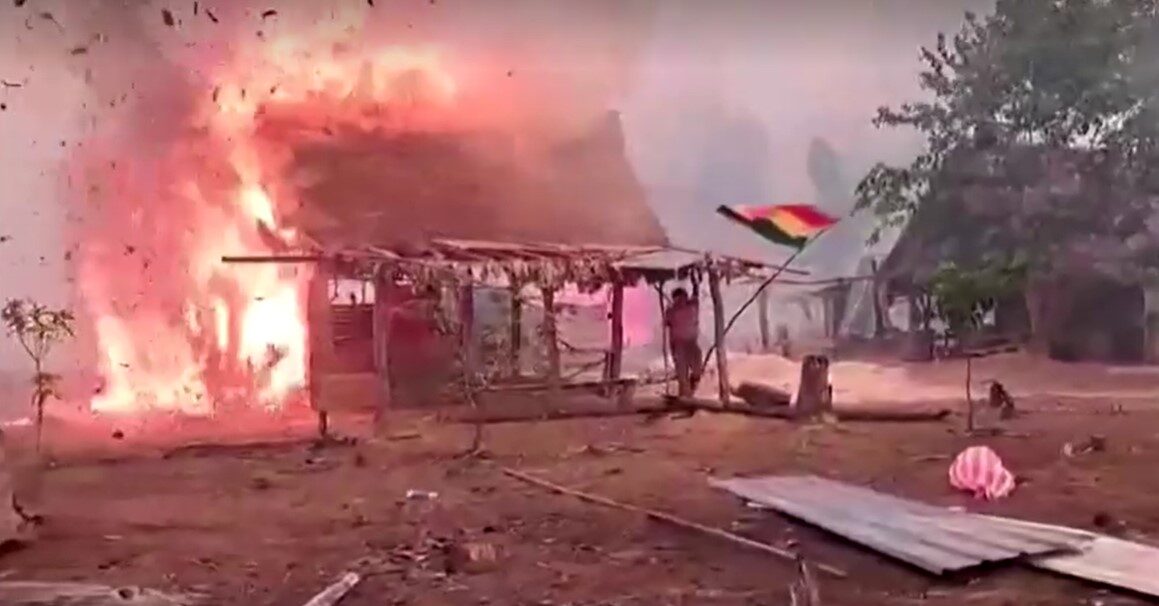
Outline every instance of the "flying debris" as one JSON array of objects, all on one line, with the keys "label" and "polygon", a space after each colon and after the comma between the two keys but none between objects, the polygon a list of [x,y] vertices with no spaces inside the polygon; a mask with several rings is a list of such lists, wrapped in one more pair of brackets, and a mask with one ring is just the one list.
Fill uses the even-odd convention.
[{"label": "flying debris", "polygon": [[217,17],[210,9],[206,8],[205,11],[206,16],[215,24],[219,23],[219,19]]},{"label": "flying debris", "polygon": [[27,0],[14,0],[14,3],[15,7],[19,8],[24,6],[25,5]]},{"label": "flying debris", "polygon": [[38,17],[43,20],[48,21],[55,25],[59,30],[63,32],[64,28],[56,19],[54,15],[50,12],[45,11],[38,14]]},{"label": "flying debris", "polygon": [[162,18],[165,25],[173,28],[176,24],[176,20],[172,12],[168,9],[162,9]]},{"label": "flying debris", "polygon": [[261,17],[263,20],[272,17],[277,16],[278,12],[274,9],[268,9],[261,13]]}]

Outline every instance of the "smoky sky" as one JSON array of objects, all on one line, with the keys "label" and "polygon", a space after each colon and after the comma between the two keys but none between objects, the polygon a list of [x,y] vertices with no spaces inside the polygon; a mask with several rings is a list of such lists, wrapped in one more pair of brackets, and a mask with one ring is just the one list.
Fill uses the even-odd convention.
[{"label": "smoky sky", "polygon": [[[197,72],[238,50],[234,41],[322,28],[340,40],[354,22],[363,22],[377,42],[449,46],[461,64],[477,63],[473,78],[510,77],[523,84],[510,93],[537,98],[540,109],[527,119],[551,125],[583,122],[609,108],[621,111],[630,158],[652,206],[675,242],[773,259],[784,254],[711,214],[715,204],[813,202],[837,209],[860,175],[876,160],[904,161],[921,143],[912,133],[876,131],[869,122],[876,107],[917,96],[918,47],[960,26],[963,10],[988,11],[990,1],[866,0],[823,1],[569,0],[377,0],[371,8],[365,0],[200,2],[197,15],[191,2],[112,0],[35,0],[18,9],[10,1],[0,5],[0,163],[5,180],[0,205],[0,298],[28,295],[53,304],[75,305],[66,225],[74,213],[62,202],[74,184],[65,168],[71,153],[95,129],[113,124],[127,133],[174,128],[157,103],[163,88],[177,105],[185,94],[204,94],[213,86]],[[809,167],[810,149],[828,149],[830,176]],[[0,368],[20,360],[6,339],[0,343]],[[151,86],[153,107],[133,104]],[[842,256],[860,253],[852,244]]]}]

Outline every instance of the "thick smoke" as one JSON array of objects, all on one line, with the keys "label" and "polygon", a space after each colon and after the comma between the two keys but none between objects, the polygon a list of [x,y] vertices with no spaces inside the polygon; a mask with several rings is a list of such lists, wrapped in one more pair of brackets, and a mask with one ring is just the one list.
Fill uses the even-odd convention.
[{"label": "thick smoke", "polygon": [[[874,160],[903,160],[916,146],[915,138],[875,132],[868,122],[874,107],[916,95],[916,46],[930,43],[936,31],[957,28],[963,8],[986,10],[989,0],[953,3],[756,2],[551,1],[377,0],[372,8],[365,0],[169,2],[113,0],[40,0],[16,9],[11,2],[0,6],[0,78],[21,86],[0,88],[0,122],[5,166],[20,166],[6,186],[0,232],[17,233],[0,247],[6,296],[25,294],[68,303],[70,263],[84,257],[61,236],[70,222],[110,220],[100,205],[115,202],[119,182],[157,190],[156,204],[167,183],[149,183],[146,167],[164,157],[172,141],[186,137],[194,102],[214,94],[214,75],[232,59],[290,46],[330,50],[337,43],[349,49],[390,44],[439,47],[478,110],[465,119],[523,134],[522,140],[478,153],[530,158],[528,170],[541,171],[539,159],[563,142],[588,135],[610,107],[622,110],[630,156],[653,206],[677,242],[719,248],[769,258],[783,255],[732,227],[713,223],[712,206],[723,203],[836,200]],[[153,244],[115,243],[127,304],[131,307],[144,261],[168,240],[152,235]],[[839,154],[845,185],[809,178],[808,148],[821,137]],[[17,358],[0,348],[0,367],[12,366]],[[91,171],[110,164],[92,191]],[[182,208],[164,209],[179,222]]]}]

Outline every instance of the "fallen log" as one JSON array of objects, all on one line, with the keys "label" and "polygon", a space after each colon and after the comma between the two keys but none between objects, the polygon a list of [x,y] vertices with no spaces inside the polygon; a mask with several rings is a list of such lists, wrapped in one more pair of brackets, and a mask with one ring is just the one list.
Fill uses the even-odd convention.
[{"label": "fallen log", "polygon": [[768,408],[791,405],[792,400],[791,394],[778,388],[768,385],[750,382],[744,382],[733,388],[732,393],[751,406],[759,408]]},{"label": "fallen log", "polygon": [[[758,550],[797,563],[797,554],[725,531],[680,518],[671,514],[619,502],[606,497],[564,487],[510,468],[500,468],[505,475],[559,494],[571,496],[584,501],[643,515],[647,518],[668,523],[686,529],[696,531],[740,545]],[[848,574],[840,569],[824,564],[816,564],[817,568],[839,578],[845,578]]]},{"label": "fallen log", "polygon": [[585,410],[564,410],[542,411],[526,415],[498,414],[484,414],[477,417],[472,415],[465,415],[455,419],[456,422],[465,423],[495,424],[570,420],[588,418],[601,418],[640,415],[661,415],[674,411],[666,406],[645,406],[627,409],[617,408],[591,409]]},{"label": "fallen log", "polygon": [[[859,422],[929,422],[942,420],[951,414],[951,410],[943,409],[931,411],[915,410],[867,409],[837,408],[832,409],[832,414],[838,421]],[[751,407],[732,406],[725,408],[713,401],[695,398],[685,398],[669,395],[664,398],[670,409],[674,411],[727,413],[766,418],[791,419],[797,418],[792,409],[786,407],[767,409]]]}]

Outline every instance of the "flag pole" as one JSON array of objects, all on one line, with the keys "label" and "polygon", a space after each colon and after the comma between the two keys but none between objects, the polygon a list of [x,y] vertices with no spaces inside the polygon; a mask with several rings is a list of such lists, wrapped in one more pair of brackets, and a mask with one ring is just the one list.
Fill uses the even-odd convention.
[{"label": "flag pole", "polygon": [[[798,256],[811,244],[820,238],[837,223],[833,223],[819,232],[794,252],[784,263],[777,267],[773,274],[762,282],[749,298],[731,317],[727,323],[724,330],[725,336],[743,313],[775,279],[779,277]],[[704,372],[719,343],[715,342],[707,351],[700,366],[700,375]]]}]

